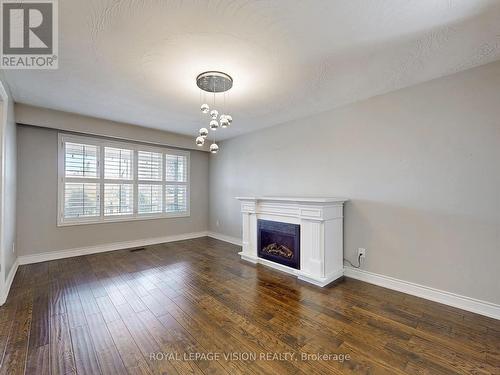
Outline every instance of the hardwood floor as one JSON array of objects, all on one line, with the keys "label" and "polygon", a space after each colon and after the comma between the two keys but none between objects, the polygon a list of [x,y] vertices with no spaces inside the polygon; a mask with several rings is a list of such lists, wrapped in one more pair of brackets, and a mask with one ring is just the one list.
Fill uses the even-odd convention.
[{"label": "hardwood floor", "polygon": [[[0,374],[216,374],[220,373],[243,374],[426,374],[500,374],[500,321],[349,279],[325,289],[310,286],[282,273],[240,261],[236,246],[208,238],[202,238],[148,247],[141,251],[118,251],[23,266],[19,268],[8,301],[0,310],[0,349],[3,353]],[[301,358],[308,354],[329,354],[331,358]]]}]

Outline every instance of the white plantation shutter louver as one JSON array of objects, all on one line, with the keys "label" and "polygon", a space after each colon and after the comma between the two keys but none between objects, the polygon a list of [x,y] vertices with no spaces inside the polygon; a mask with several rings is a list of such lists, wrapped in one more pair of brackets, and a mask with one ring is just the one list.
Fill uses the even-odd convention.
[{"label": "white plantation shutter louver", "polygon": [[104,188],[104,215],[129,215],[133,214],[134,204],[134,193],[133,184],[121,183],[116,183],[119,181],[127,181],[133,179],[133,162],[134,152],[130,149],[126,149],[110,147],[105,147],[104,156],[104,177],[105,181]]},{"label": "white plantation shutter louver", "polygon": [[162,213],[162,204],[163,200],[162,197],[163,193],[163,189],[162,185],[146,184],[148,185],[139,185],[138,188],[139,199],[138,204],[138,213]]},{"label": "white plantation shutter louver", "polygon": [[98,177],[98,147],[94,145],[90,145],[71,143],[66,143],[65,148],[65,177],[96,178]]},{"label": "white plantation shutter louver", "polygon": [[58,225],[68,225],[92,223],[189,216],[189,152],[97,138],[65,134],[59,134],[59,144]]},{"label": "white plantation shutter louver", "polygon": [[64,211],[64,217],[67,218],[92,217],[99,216],[100,207],[99,196],[99,192],[100,184],[92,183],[65,183],[64,198],[65,202]]},{"label": "white plantation shutter louver", "polygon": [[128,215],[133,213],[133,184],[112,184],[106,183],[104,189],[104,215]]},{"label": "white plantation shutter louver", "polygon": [[187,190],[188,158],[183,155],[176,155],[166,154],[166,169],[165,208],[166,212],[169,213],[183,212],[187,211],[188,189]]},{"label": "white plantation shutter louver", "polygon": [[138,180],[157,181],[162,181],[162,169],[163,164],[162,162],[163,158],[161,153],[140,151],[138,153]]},{"label": "white plantation shutter louver", "polygon": [[138,151],[138,178],[139,182],[138,189],[138,214],[161,214],[163,211],[163,154],[156,152]]},{"label": "white plantation shutter louver", "polygon": [[166,185],[166,212],[182,212],[186,211],[187,207],[187,193],[186,186],[178,185]]},{"label": "white plantation shutter louver", "polygon": [[105,162],[104,166],[105,174],[105,179],[122,180],[131,180],[133,177],[132,171],[133,155],[133,151],[128,149],[121,149],[109,147],[105,147]]},{"label": "white plantation shutter louver", "polygon": [[72,142],[67,142],[62,145],[63,150],[64,170],[61,181],[62,185],[62,194],[64,202],[60,215],[62,219],[78,219],[87,220],[100,216],[100,187],[98,178],[99,174],[99,147],[95,145]]},{"label": "white plantation shutter louver", "polygon": [[187,160],[186,156],[172,155],[166,154],[166,182],[186,182],[187,172]]}]

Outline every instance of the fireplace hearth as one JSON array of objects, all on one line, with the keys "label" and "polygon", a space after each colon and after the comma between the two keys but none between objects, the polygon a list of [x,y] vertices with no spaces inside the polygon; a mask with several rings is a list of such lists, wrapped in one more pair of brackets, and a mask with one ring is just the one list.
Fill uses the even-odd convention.
[{"label": "fireplace hearth", "polygon": [[258,243],[258,256],[265,259],[296,269],[300,269],[300,225],[273,221],[265,220],[258,220],[258,233],[257,237]]}]

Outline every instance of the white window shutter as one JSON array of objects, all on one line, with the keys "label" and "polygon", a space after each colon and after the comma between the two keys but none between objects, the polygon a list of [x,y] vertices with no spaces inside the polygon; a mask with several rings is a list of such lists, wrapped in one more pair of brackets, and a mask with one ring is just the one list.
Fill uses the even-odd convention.
[{"label": "white window shutter", "polygon": [[81,144],[69,142],[65,144],[65,177],[84,178],[97,178],[99,174],[98,161],[98,147],[94,145]]},{"label": "white window shutter", "polygon": [[184,185],[166,185],[166,212],[168,213],[183,212],[187,211],[187,187]]},{"label": "white window shutter", "polygon": [[152,184],[140,184],[138,187],[138,214],[144,214],[148,213],[152,214],[161,213],[162,209],[163,198],[162,200],[163,190],[162,185]]},{"label": "white window shutter", "polygon": [[100,214],[100,203],[99,196],[100,184],[96,183],[65,183],[64,190],[64,218],[79,218],[99,216]]},{"label": "white window shutter", "polygon": [[105,139],[61,134],[58,149],[58,225],[65,225],[154,218],[184,216],[189,214],[189,152],[167,149],[130,143],[110,141]]},{"label": "white window shutter", "polygon": [[110,147],[105,147],[104,154],[104,169],[105,179],[122,180],[133,180],[133,150]]},{"label": "white window shutter", "polygon": [[138,151],[138,180],[145,181],[162,181],[163,157],[161,153],[144,151]]},{"label": "white window shutter", "polygon": [[112,184],[106,183],[104,187],[104,215],[131,215],[133,212],[133,184]]},{"label": "white window shutter", "polygon": [[166,182],[187,182],[187,157],[183,155],[176,155],[166,154]]}]

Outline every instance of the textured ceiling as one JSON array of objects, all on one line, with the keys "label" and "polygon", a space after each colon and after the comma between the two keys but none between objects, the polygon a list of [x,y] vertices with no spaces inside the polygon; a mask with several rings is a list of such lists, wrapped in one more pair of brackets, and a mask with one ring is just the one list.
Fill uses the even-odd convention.
[{"label": "textured ceiling", "polygon": [[234,119],[233,128],[216,133],[225,138],[329,109],[500,59],[500,0],[470,0],[280,0],[269,1],[219,0],[65,0],[59,2],[60,61],[57,71],[6,71],[5,75],[16,101],[29,104],[193,135],[203,123],[199,112],[200,94],[194,80],[197,74],[206,70],[223,70],[234,77],[234,86],[230,92],[228,107]]}]

